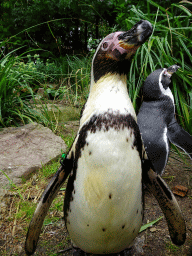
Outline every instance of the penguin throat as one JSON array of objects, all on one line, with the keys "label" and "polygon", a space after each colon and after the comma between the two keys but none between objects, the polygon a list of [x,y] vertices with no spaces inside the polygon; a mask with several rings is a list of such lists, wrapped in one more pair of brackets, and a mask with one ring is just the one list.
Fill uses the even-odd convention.
[{"label": "penguin throat", "polygon": [[108,74],[117,74],[121,75],[123,74],[127,74],[130,69],[130,61],[129,59],[125,59],[121,61],[116,60],[112,59],[105,59],[99,58],[96,56],[92,66],[92,81],[94,80],[95,83],[104,76]]}]

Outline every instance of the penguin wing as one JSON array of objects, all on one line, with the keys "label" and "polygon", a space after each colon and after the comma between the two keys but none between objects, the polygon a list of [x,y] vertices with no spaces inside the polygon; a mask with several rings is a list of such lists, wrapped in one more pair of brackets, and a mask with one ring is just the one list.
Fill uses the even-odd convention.
[{"label": "penguin wing", "polygon": [[187,153],[192,160],[192,136],[181,127],[175,120],[174,123],[170,123],[172,124],[168,126],[168,138],[170,141],[172,143],[179,147]]},{"label": "penguin wing", "polygon": [[50,206],[52,202],[59,190],[62,184],[63,184],[67,177],[70,173],[73,167],[73,155],[72,153],[70,159],[68,156],[64,159],[62,164],[46,188],[38,204],[36,209],[29,226],[27,236],[26,235],[25,250],[27,255],[32,255],[35,251],[39,237],[44,220]]},{"label": "penguin wing", "polygon": [[[146,171],[146,167],[144,167],[145,169],[143,172],[143,180],[148,189],[151,191],[157,200],[163,212],[166,219],[169,230],[170,236],[173,243],[177,245],[181,245],[184,244],[186,237],[186,229],[185,222],[183,217],[179,206],[176,199],[171,191],[167,185],[162,178],[151,169],[148,168],[148,171]],[[148,161],[150,160],[144,160],[146,161],[144,162]]]}]

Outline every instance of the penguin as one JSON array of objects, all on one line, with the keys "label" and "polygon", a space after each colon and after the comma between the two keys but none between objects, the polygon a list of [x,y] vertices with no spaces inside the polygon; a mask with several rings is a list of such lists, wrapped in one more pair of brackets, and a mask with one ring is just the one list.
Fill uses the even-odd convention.
[{"label": "penguin", "polygon": [[175,111],[174,98],[169,86],[171,82],[171,78],[172,74],[176,72],[179,66],[173,65],[168,68],[162,68],[155,71],[148,76],[144,84],[143,89],[143,102],[140,109],[137,117],[137,121],[141,134],[147,155],[151,161],[154,168],[156,172],[160,175],[162,175],[164,170],[167,163],[170,150],[170,142],[185,151],[192,160],[192,136],[182,128],[177,122],[175,118]]},{"label": "penguin", "polygon": [[74,247],[74,255],[83,255],[83,252],[94,254],[116,254],[122,252],[132,244],[140,229],[143,218],[143,196],[142,183],[146,183],[157,199],[166,217],[172,241],[179,245],[184,244],[186,229],[184,219],[174,196],[166,184],[150,167],[150,163],[145,153],[133,106],[128,94],[127,83],[127,74],[129,70],[131,59],[138,47],[148,39],[152,32],[152,25],[147,20],[141,20],[125,33],[121,31],[110,34],[101,41],[93,57],[92,64],[90,92],[82,113],[79,130],[70,149],[58,170],[46,188],[38,204],[28,229],[25,245],[26,255],[32,255],[35,251],[43,222],[49,208],[58,191],[69,175],[64,202],[64,215],[65,223]]}]

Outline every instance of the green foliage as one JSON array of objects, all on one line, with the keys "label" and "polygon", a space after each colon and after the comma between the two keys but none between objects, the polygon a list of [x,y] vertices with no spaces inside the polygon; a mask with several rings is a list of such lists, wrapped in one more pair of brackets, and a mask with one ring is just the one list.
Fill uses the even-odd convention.
[{"label": "green foliage", "polygon": [[45,164],[41,170],[42,174],[42,176],[45,178],[50,178],[54,173],[55,175],[55,171],[59,168],[60,163],[59,165],[59,162],[54,161],[50,164],[46,165]]},{"label": "green foliage", "polygon": [[[181,5],[177,4],[172,4],[168,10],[154,2],[150,0],[147,1],[147,6],[144,10],[138,9],[134,6],[132,6],[129,13],[123,15],[123,22],[121,13],[117,18],[117,21],[119,21],[125,29],[130,27],[141,19],[145,19],[150,21],[154,28],[153,34],[150,38],[148,42],[141,46],[133,59],[128,79],[129,94],[137,111],[141,103],[142,90],[141,89],[146,77],[155,70],[162,67],[168,67],[174,64],[178,65],[181,67],[172,78],[172,91],[174,95],[176,107],[177,118],[180,124],[188,131],[192,134],[192,55],[189,50],[191,47],[191,29],[190,22],[191,14],[189,10]],[[154,8],[156,9],[154,13]]]},{"label": "green foliage", "polygon": [[18,219],[22,219],[29,220],[31,219],[34,213],[36,206],[37,205],[31,204],[31,202],[26,201],[22,200],[21,202],[20,200],[19,210],[16,214],[16,218]]},{"label": "green foliage", "polygon": [[0,65],[0,127],[10,126],[14,125],[16,126],[30,122],[34,121],[42,123],[51,128],[54,128],[55,125],[52,121],[45,106],[42,112],[38,112],[31,103],[30,100],[32,98],[35,103],[34,94],[32,89],[34,82],[39,83],[37,79],[40,77],[45,81],[48,76],[47,74],[45,75],[42,73],[38,72],[34,64],[30,60],[26,65],[22,60],[22,56],[14,57],[13,55],[14,51],[4,56],[1,54]]},{"label": "green foliage", "polygon": [[148,228],[152,227],[152,226],[163,218],[163,216],[161,216],[155,220],[145,224],[141,227],[139,233],[140,233],[147,229]]},{"label": "green foliage", "polygon": [[[115,24],[115,19],[117,15],[116,9],[119,1],[102,1],[94,0],[90,1],[86,0],[72,0],[64,1],[57,0],[53,1],[49,0],[43,1],[16,1],[11,0],[8,2],[4,0],[1,4],[0,29],[0,41],[6,38],[5,43],[6,51],[10,51],[21,46],[26,46],[30,49],[34,48],[37,49],[38,47],[44,49],[43,56],[47,58],[50,52],[58,57],[67,53],[69,54],[74,52],[77,53],[82,52],[82,49],[87,52],[87,42],[89,38],[98,38],[102,37],[106,34],[109,27],[113,27]],[[13,37],[14,33],[17,36]]]},{"label": "green foliage", "polygon": [[175,245],[171,242],[167,242],[166,244],[166,248],[172,253],[175,253],[179,251],[180,249],[181,248]]},{"label": "green foliage", "polygon": [[32,81],[28,81],[32,87],[35,83],[42,84],[46,82],[58,82],[59,79],[62,73],[61,67],[56,66],[55,62],[50,62],[49,58],[44,62],[40,59],[40,55],[38,54],[33,55],[35,56],[31,56],[29,53],[27,56],[27,62],[25,63],[23,59],[20,59],[15,62],[14,67],[16,71],[25,74],[31,75]]},{"label": "green foliage", "polygon": [[90,81],[91,63],[92,55],[89,56],[80,58],[76,56],[71,56],[73,57],[68,56],[68,62],[69,68],[68,73],[69,71],[68,78],[68,88],[71,88],[75,93],[75,97],[76,103],[78,100],[78,93],[84,93],[84,96],[87,97],[88,95],[89,88],[88,87]]},{"label": "green foliage", "polygon": [[18,71],[13,68],[16,59],[9,54],[4,57],[0,60],[0,126],[7,126],[13,124],[18,124],[19,119],[23,121],[31,117],[31,111],[26,104],[22,99],[28,93],[33,94],[32,89],[27,85],[30,78],[27,74],[24,74]]},{"label": "green foliage", "polygon": [[13,188],[15,188],[18,192],[19,195],[22,200],[23,200],[23,197],[21,193],[20,194],[20,190],[19,187],[14,184],[16,183],[13,183],[13,182],[9,177],[4,171],[0,169],[0,173],[1,171],[5,177],[9,180],[9,185]]},{"label": "green foliage", "polygon": [[61,135],[62,139],[64,140],[66,145],[67,145],[67,149],[69,150],[72,145],[72,143],[73,143],[76,136],[77,135],[73,133],[71,137],[71,135],[63,137],[65,136]]}]

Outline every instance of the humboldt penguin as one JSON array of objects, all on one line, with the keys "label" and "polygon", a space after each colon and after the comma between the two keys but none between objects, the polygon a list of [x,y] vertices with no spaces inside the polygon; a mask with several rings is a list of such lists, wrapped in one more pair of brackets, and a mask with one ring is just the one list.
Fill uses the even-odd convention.
[{"label": "humboldt penguin", "polygon": [[179,67],[177,65],[173,65],[168,68],[162,68],[155,71],[148,76],[144,84],[143,89],[143,102],[139,111],[137,118],[137,120],[142,137],[146,152],[153,165],[155,171],[161,176],[163,172],[167,163],[170,150],[170,143],[172,143],[186,152],[192,160],[192,136],[182,128],[177,122],[175,118],[175,111],[174,98],[169,86],[171,82],[171,77],[174,72],[176,72]]},{"label": "humboldt penguin", "polygon": [[183,244],[185,240],[185,223],[178,205],[172,193],[162,179],[155,174],[150,168],[150,163],[145,155],[134,109],[128,94],[126,73],[129,71],[130,61],[139,46],[147,40],[152,32],[152,25],[147,21],[141,20],[126,32],[116,32],[109,35],[102,40],[97,49],[93,58],[92,64],[90,92],[80,120],[80,126],[71,148],[62,162],[60,167],[45,190],[42,196],[31,221],[26,238],[25,249],[28,256],[34,253],[44,219],[53,200],[64,181],[69,177],[66,189],[64,204],[64,217],[66,226],[75,249],[74,256],[83,252],[95,254],[112,254],[121,252],[132,244],[140,229],[143,217],[143,204],[142,181],[146,183],[147,187],[152,191],[159,203],[166,217],[172,241],[177,244]]}]

